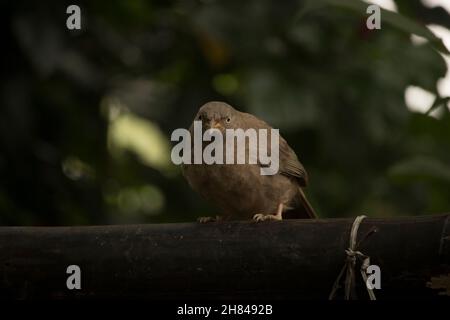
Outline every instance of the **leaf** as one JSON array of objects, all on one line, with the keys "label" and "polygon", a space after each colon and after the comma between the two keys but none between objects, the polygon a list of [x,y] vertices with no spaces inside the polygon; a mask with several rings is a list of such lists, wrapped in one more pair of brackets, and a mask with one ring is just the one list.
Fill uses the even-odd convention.
[{"label": "leaf", "polygon": [[[381,20],[400,30],[407,33],[416,35],[427,39],[435,50],[445,54],[450,54],[448,50],[441,39],[425,26],[415,22],[415,21],[405,16],[398,13],[381,8]],[[368,16],[366,12],[367,8],[370,4],[359,0],[317,0],[313,1],[307,1],[301,10],[301,14],[297,16],[297,18],[301,17],[307,12],[321,7],[321,5],[330,5],[346,9],[349,9],[362,15],[363,16]]]},{"label": "leaf", "polygon": [[447,105],[449,102],[450,101],[450,97],[436,97],[436,98],[433,104],[428,110],[425,114],[428,115],[437,108],[442,106],[445,111],[447,111],[448,110]]},{"label": "leaf", "polygon": [[435,180],[450,183],[450,167],[438,159],[427,156],[418,156],[414,158],[407,159],[396,164],[388,170],[388,175],[392,178],[396,180],[408,182],[408,181],[427,180]]}]

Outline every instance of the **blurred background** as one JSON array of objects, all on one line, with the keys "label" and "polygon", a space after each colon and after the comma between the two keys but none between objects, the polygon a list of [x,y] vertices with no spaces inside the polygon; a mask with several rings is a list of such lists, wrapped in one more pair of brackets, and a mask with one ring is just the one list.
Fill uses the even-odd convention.
[{"label": "blurred background", "polygon": [[[444,43],[450,48],[450,1],[427,0],[374,1],[389,11],[381,11],[381,30],[367,30],[366,24],[368,4],[357,0],[273,1],[261,0],[239,1],[190,0],[182,1],[17,1],[1,3],[2,60],[0,103],[0,225],[72,225],[193,221],[198,216],[215,215],[218,211],[192,191],[170,159],[170,134],[176,128],[189,126],[198,108],[208,100],[223,100],[241,110],[253,113],[278,128],[296,152],[310,175],[310,184],[306,192],[321,217],[342,217],[363,214],[375,217],[444,213],[450,211],[450,116],[449,111],[450,81],[450,59]],[[81,30],[68,30],[66,9],[72,3],[81,7]]]}]

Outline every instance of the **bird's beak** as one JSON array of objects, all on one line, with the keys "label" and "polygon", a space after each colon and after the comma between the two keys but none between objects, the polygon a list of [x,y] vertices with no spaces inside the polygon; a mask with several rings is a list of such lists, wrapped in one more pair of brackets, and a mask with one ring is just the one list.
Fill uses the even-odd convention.
[{"label": "bird's beak", "polygon": [[219,121],[211,120],[210,123],[210,128],[215,129],[219,129],[219,130],[223,129],[223,127],[221,123]]}]

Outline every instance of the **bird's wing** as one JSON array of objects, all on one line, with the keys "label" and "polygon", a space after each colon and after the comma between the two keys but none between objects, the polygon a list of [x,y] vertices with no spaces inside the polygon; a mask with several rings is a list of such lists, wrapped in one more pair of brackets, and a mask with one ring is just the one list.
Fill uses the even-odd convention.
[{"label": "bird's wing", "polygon": [[300,186],[306,186],[308,183],[308,176],[306,171],[303,166],[298,159],[295,153],[284,139],[280,135],[280,144],[279,148],[280,152],[280,173],[288,176],[296,178],[299,182]]},{"label": "bird's wing", "polygon": [[[300,186],[306,186],[308,183],[308,176],[306,171],[295,153],[283,137],[279,136],[279,155],[280,159],[279,168],[279,173],[289,177],[295,178],[298,182]],[[272,127],[262,120],[250,114],[246,113],[242,113],[243,123],[240,125],[245,129],[251,128],[258,129],[273,129]]]}]

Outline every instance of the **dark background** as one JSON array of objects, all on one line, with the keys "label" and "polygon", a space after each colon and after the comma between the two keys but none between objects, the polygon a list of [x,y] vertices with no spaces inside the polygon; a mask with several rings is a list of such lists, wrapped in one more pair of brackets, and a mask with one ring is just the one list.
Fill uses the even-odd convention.
[{"label": "dark background", "polygon": [[[382,30],[366,29],[366,4],[356,1],[237,1],[13,1],[1,3],[2,60],[0,99],[0,225],[70,225],[193,221],[197,216],[212,215],[218,212],[192,191],[170,159],[170,134],[176,128],[189,126],[198,108],[208,100],[223,100],[241,110],[253,113],[278,128],[299,156],[311,177],[307,194],[321,217],[339,217],[363,214],[375,217],[428,214],[448,212],[450,207],[450,116],[446,103],[436,103],[437,117],[410,111],[405,104],[405,89],[412,84],[437,94],[436,81],[448,72],[440,52],[445,51],[441,44],[429,35],[423,25],[432,23],[450,28],[450,17],[443,8],[428,9],[418,0],[396,1],[400,15],[382,12]],[[66,6],[77,3],[81,8],[82,29],[73,31],[66,29]],[[418,46],[411,42],[411,32],[421,33],[430,41]]]}]

